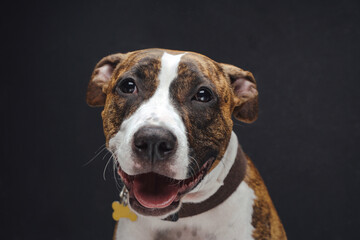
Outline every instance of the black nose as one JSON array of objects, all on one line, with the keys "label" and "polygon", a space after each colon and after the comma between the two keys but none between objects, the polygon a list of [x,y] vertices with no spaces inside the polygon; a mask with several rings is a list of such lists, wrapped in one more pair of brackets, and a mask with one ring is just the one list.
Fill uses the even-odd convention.
[{"label": "black nose", "polygon": [[137,131],[134,135],[133,150],[138,157],[143,160],[147,160],[153,162],[160,160],[166,160],[170,158],[174,153],[176,149],[177,144],[177,140],[175,136],[168,130],[161,127],[143,127]]}]

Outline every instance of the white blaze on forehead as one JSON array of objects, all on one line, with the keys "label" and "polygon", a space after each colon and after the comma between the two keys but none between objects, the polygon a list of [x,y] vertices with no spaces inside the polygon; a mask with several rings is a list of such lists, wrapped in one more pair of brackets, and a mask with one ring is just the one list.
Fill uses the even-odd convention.
[{"label": "white blaze on forehead", "polygon": [[178,68],[181,58],[185,54],[172,55],[164,52],[161,59],[161,67],[158,77],[159,83],[155,92],[148,100],[143,102],[137,110],[127,119],[122,122],[119,132],[109,141],[110,149],[113,149],[122,169],[130,175],[138,174],[136,168],[140,168],[133,162],[131,146],[134,134],[143,127],[150,126],[158,126],[169,130],[177,137],[177,149],[174,155],[174,160],[168,166],[173,175],[168,177],[179,179],[186,178],[188,163],[189,165],[188,152],[188,145],[185,126],[180,115],[173,104],[170,98],[170,86],[174,79],[176,79],[178,74]]},{"label": "white blaze on forehead", "polygon": [[161,60],[161,66],[160,73],[158,77],[160,82],[159,83],[158,89],[169,90],[170,85],[173,80],[177,77],[178,68],[181,58],[185,53],[184,54],[174,55],[169,54],[165,52],[162,57]]},{"label": "white blaze on forehead", "polygon": [[[159,83],[155,92],[153,96],[145,103],[139,108],[139,110],[144,118],[145,119],[144,124],[157,125],[164,125],[160,123],[166,123],[168,126],[162,126],[168,128],[171,130],[174,126],[178,126],[181,130],[181,131],[185,131],[182,121],[180,116],[173,105],[170,99],[170,86],[173,81],[177,77],[178,73],[178,67],[181,59],[184,54],[172,55],[165,52],[164,53],[161,59],[161,66],[160,71],[158,77]],[[159,120],[161,121],[152,121],[155,119]]]}]

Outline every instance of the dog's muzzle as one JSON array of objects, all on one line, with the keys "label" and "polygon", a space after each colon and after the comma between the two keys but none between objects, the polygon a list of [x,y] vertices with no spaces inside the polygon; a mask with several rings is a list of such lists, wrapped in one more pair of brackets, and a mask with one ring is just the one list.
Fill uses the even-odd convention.
[{"label": "dog's muzzle", "polygon": [[130,206],[137,212],[143,215],[159,216],[164,215],[178,208],[180,203],[180,198],[193,189],[201,181],[211,165],[211,161],[207,161],[199,170],[199,171],[191,177],[186,179],[180,180],[173,179],[153,172],[149,172],[136,175],[129,175],[122,171],[121,167],[117,164],[119,174],[129,192],[129,198]]},{"label": "dog's muzzle", "polygon": [[179,208],[181,198],[195,187],[202,179],[210,167],[213,160],[208,161],[202,166],[192,172],[191,176],[185,179],[177,179],[173,178],[174,174],[170,168],[177,156],[178,145],[178,141],[175,135],[169,130],[165,128],[156,126],[145,126],[136,131],[131,144],[133,161],[136,163],[134,165],[137,169],[135,175],[130,175],[121,169],[119,162],[117,162],[118,172],[121,178],[129,192],[129,202],[131,207],[137,212],[144,215],[159,216],[167,214]]}]

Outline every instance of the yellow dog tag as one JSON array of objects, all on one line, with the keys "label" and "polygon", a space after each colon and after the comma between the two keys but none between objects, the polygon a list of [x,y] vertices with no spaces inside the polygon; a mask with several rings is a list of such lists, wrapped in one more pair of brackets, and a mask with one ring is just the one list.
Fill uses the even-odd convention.
[{"label": "yellow dog tag", "polygon": [[132,221],[136,221],[137,219],[137,215],[131,211],[129,207],[121,204],[117,201],[115,201],[112,203],[112,207],[114,211],[112,215],[113,219],[116,221],[117,221],[121,218],[127,218],[131,220]]}]

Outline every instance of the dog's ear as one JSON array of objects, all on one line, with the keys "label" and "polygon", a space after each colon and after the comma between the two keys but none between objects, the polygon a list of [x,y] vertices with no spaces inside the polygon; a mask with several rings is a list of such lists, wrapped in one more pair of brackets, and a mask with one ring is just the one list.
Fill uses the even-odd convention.
[{"label": "dog's ear", "polygon": [[125,58],[124,54],[119,53],[111,55],[105,57],[99,61],[96,65],[91,77],[90,81],[88,85],[86,97],[87,104],[91,106],[104,106],[106,98],[105,90],[111,78],[113,72],[118,63],[119,63]]},{"label": "dog's ear", "polygon": [[255,79],[252,73],[239,68],[232,65],[226,64],[221,64],[222,68],[225,73],[230,79],[234,95],[234,99],[235,107],[233,112],[233,116],[237,119],[244,122],[248,123],[252,123],[257,119],[258,113],[258,93]]}]

